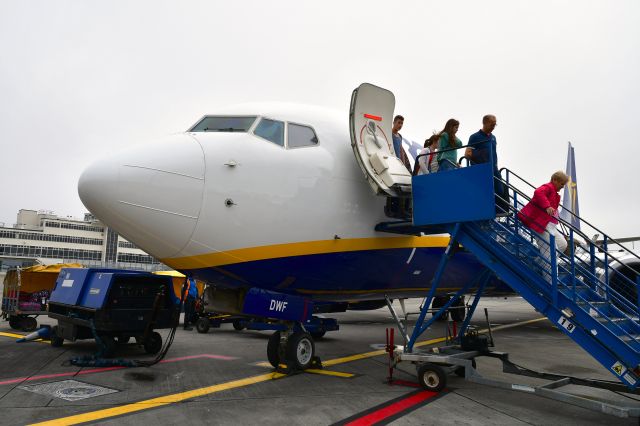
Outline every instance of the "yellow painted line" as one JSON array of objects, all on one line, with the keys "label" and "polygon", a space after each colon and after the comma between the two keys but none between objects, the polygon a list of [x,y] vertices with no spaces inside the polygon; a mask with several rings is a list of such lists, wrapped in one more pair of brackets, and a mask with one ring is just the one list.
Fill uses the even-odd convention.
[{"label": "yellow painted line", "polygon": [[163,396],[138,402],[121,406],[66,417],[38,423],[36,425],[71,425],[103,419],[149,409],[171,404],[221,391],[232,389],[284,377],[284,375],[279,373],[270,373],[201,388],[185,392]]},{"label": "yellow painted line", "polygon": [[[308,369],[304,370],[305,373],[320,374],[328,375],[332,376],[350,378],[355,376],[355,374],[334,371],[321,369]],[[260,362],[252,365],[268,368],[273,368],[270,363],[266,362]]]},{"label": "yellow painted line", "polygon": [[[15,338],[19,339],[25,337],[25,335],[15,333],[5,332],[0,332],[0,336]],[[36,339],[35,342],[44,343],[50,343],[50,340]]]},{"label": "yellow painted line", "polygon": [[193,269],[220,266],[252,261],[263,260],[285,257],[344,252],[370,250],[433,247],[446,247],[449,241],[449,236],[404,236],[400,237],[386,237],[338,239],[298,242],[237,249],[177,258],[162,258],[161,262],[176,269]]},{"label": "yellow painted line", "polygon": [[324,375],[340,377],[346,378],[350,378],[355,377],[355,374],[342,372],[328,370],[316,369],[308,369],[303,372],[308,373]]},{"label": "yellow painted line", "polygon": [[[284,377],[284,374],[274,372],[201,388],[189,391],[172,394],[120,406],[61,418],[34,424],[40,426],[46,425],[51,426],[72,425],[95,421],[163,406],[210,394],[263,382]],[[324,366],[328,366],[345,363],[386,354],[385,350],[378,350],[322,362]],[[544,317],[496,327],[492,331],[502,330],[546,320]],[[446,340],[445,338],[438,338],[417,343],[416,346],[422,346],[442,342]],[[479,330],[484,333],[487,330]]]}]

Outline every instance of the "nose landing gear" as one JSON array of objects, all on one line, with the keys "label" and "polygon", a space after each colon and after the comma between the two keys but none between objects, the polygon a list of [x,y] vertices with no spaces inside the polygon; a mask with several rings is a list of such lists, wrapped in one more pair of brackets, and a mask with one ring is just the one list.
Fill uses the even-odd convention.
[{"label": "nose landing gear", "polygon": [[312,335],[297,324],[284,331],[277,331],[270,336],[267,347],[267,356],[270,363],[274,368],[288,372],[298,371],[313,368],[322,368],[321,362],[319,357],[315,356],[315,345]]}]

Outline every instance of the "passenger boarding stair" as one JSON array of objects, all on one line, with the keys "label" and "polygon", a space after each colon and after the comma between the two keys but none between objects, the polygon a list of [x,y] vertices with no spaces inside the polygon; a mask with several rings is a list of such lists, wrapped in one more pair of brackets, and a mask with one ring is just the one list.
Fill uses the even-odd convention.
[{"label": "passenger boarding stair", "polygon": [[[636,389],[640,383],[640,325],[639,316],[640,258],[581,218],[578,223],[582,230],[561,219],[559,223],[569,242],[566,254],[548,248],[555,245],[553,238],[550,244],[534,239],[535,233],[523,225],[516,214],[529,200],[534,187],[506,168],[498,175],[491,170],[492,165],[478,165],[430,175],[413,177],[414,205],[413,222],[388,222],[377,225],[377,231],[419,235],[447,232],[452,236],[446,255],[451,256],[459,245],[476,256],[484,265],[612,373],[630,389]],[[494,186],[506,185],[509,193],[509,213],[495,218]],[[585,228],[604,237],[604,244],[598,245],[586,235]],[[483,178],[488,185],[478,184]],[[619,251],[610,250],[613,245]]]}]

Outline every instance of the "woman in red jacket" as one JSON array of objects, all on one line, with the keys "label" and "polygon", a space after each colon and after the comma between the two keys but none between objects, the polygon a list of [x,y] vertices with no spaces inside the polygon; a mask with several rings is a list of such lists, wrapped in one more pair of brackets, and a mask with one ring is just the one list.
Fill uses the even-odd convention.
[{"label": "woman in red jacket", "polygon": [[[551,177],[550,182],[546,183],[535,190],[534,195],[530,202],[518,212],[518,217],[523,224],[534,231],[533,235],[542,254],[550,264],[550,252],[549,247],[550,235],[554,235],[556,248],[559,252],[564,252],[567,247],[567,242],[563,235],[557,230],[556,226],[558,223],[558,207],[560,203],[560,196],[558,193],[568,182],[569,178],[563,171],[557,171]],[[548,264],[546,268],[550,274],[550,268]]]}]

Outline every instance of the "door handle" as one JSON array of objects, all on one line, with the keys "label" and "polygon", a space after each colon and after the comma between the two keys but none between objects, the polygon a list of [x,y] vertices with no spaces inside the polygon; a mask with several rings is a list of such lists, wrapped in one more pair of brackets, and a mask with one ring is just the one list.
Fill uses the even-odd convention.
[{"label": "door handle", "polygon": [[230,160],[223,164],[229,167],[234,167],[238,165],[240,163],[238,163],[234,160]]}]

